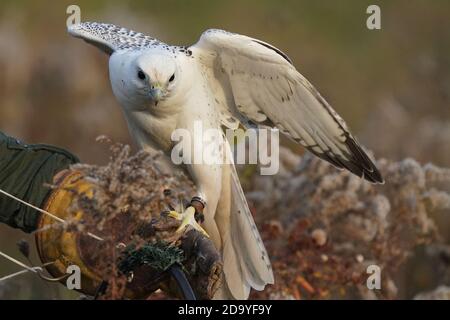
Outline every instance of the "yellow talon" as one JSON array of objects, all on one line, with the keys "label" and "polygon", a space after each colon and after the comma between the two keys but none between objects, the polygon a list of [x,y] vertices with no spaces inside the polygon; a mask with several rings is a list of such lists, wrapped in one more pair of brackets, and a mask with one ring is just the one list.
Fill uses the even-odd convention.
[{"label": "yellow talon", "polygon": [[168,215],[168,216],[177,220],[182,220],[183,217],[184,216],[176,211],[170,211]]},{"label": "yellow talon", "polygon": [[182,214],[172,211],[168,215],[176,219],[181,220],[182,218],[182,223],[176,231],[177,233],[181,233],[185,231],[186,228],[190,225],[205,236],[209,238],[209,236],[207,232],[199,225],[195,219],[195,208],[191,206],[190,205]]}]

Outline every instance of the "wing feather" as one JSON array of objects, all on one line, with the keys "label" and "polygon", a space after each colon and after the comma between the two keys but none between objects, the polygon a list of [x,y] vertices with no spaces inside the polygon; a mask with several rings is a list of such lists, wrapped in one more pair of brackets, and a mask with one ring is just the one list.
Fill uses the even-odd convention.
[{"label": "wing feather", "polygon": [[148,48],[153,46],[166,45],[158,40],[142,33],[131,30],[112,24],[92,22],[82,22],[82,23],[70,25],[68,28],[68,33],[74,37],[82,39],[88,43],[93,45],[109,55],[113,54],[116,50],[133,49],[137,49]]},{"label": "wing feather", "polygon": [[220,79],[214,78],[209,80],[218,80],[231,91],[234,105],[230,105],[230,100],[227,106],[230,112],[238,111],[237,119],[244,117],[253,122],[260,123],[268,120],[281,129],[284,134],[305,147],[314,154],[341,169],[345,168],[353,173],[374,183],[383,183],[383,178],[373,162],[350,132],[344,121],[312,85],[312,84],[297,71],[286,54],[269,44],[249,37],[235,34],[220,30],[207,30],[201,37],[198,43],[190,48],[195,54],[202,55],[202,63],[220,69],[223,75]]}]

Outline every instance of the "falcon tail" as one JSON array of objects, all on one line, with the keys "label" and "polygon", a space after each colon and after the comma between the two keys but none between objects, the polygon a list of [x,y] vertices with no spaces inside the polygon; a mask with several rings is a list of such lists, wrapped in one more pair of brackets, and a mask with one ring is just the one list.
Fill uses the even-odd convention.
[{"label": "falcon tail", "polygon": [[250,211],[235,168],[234,164],[230,164],[231,178],[231,187],[230,228],[228,233],[223,240],[223,257],[224,263],[225,285],[219,294],[216,298],[223,299],[247,299],[251,288],[260,291],[264,289],[267,284],[273,284],[274,280],[273,273],[269,258]]}]

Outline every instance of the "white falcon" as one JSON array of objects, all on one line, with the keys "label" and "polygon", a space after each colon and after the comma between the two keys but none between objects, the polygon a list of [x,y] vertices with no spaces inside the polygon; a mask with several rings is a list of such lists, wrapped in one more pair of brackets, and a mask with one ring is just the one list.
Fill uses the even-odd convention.
[{"label": "white falcon", "polygon": [[[345,169],[373,183],[383,183],[383,178],[375,166],[350,132],[343,120],[308,81],[297,71],[289,57],[280,50],[265,42],[249,37],[220,30],[208,30],[202,34],[199,41],[190,47],[170,46],[146,35],[110,24],[85,22],[68,27],[69,33],[94,45],[110,55],[109,64],[110,78],[113,91],[121,105],[131,133],[139,146],[150,151],[162,150],[169,156],[173,145],[171,134],[177,127],[193,131],[193,122],[199,120],[205,128],[238,128],[239,124],[270,124],[317,156],[329,162],[338,168]],[[223,256],[225,282],[216,298],[247,299],[251,287],[262,291],[266,285],[274,282],[271,265],[249,209],[233,164],[194,164],[185,166],[196,185],[200,197],[206,201],[204,227]],[[227,143],[224,137],[221,142],[226,149]]]}]

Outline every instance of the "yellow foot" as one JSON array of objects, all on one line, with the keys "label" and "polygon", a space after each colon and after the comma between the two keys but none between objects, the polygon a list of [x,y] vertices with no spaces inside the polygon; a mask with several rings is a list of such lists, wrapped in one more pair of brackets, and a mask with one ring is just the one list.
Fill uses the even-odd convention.
[{"label": "yellow foot", "polygon": [[170,211],[168,216],[182,221],[180,226],[179,227],[176,231],[178,233],[183,233],[189,225],[190,226],[201,233],[205,236],[209,238],[209,236],[205,230],[199,225],[195,219],[195,208],[191,206],[190,206],[181,214],[175,211]]},{"label": "yellow foot", "polygon": [[184,216],[176,211],[173,211],[173,210],[169,212],[168,216],[177,220],[182,220],[183,217]]}]

